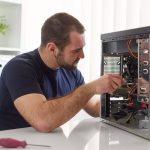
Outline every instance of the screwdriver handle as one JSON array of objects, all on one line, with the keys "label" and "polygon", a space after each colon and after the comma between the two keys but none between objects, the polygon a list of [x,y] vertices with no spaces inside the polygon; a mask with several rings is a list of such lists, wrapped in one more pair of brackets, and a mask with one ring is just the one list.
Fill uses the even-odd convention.
[{"label": "screwdriver handle", "polygon": [[20,147],[25,148],[27,144],[26,141],[21,141],[11,138],[0,138],[0,146],[7,148],[15,148]]}]

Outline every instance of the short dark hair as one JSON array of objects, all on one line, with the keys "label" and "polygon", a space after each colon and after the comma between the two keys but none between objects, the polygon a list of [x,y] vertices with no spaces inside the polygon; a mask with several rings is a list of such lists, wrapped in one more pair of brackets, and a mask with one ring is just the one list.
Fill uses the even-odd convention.
[{"label": "short dark hair", "polygon": [[47,19],[43,25],[41,31],[41,47],[45,47],[46,46],[48,42],[53,42],[57,45],[60,50],[63,50],[66,45],[70,42],[69,34],[71,31],[75,31],[82,34],[85,30],[84,26],[74,17],[66,13],[57,13]]}]

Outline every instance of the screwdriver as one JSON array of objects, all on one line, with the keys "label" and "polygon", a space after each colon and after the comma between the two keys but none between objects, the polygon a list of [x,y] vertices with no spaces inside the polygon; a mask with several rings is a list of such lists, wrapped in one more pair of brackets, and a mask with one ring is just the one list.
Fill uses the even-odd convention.
[{"label": "screwdriver", "polygon": [[24,148],[28,145],[32,146],[36,146],[47,147],[52,147],[48,145],[44,145],[32,144],[27,144],[27,142],[26,141],[22,141],[11,138],[0,138],[0,146],[7,148],[15,148],[20,147]]}]

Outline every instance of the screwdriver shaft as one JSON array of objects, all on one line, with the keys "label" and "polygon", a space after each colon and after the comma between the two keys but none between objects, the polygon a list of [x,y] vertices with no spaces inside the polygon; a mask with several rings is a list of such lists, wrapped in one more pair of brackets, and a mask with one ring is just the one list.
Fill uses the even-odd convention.
[{"label": "screwdriver shaft", "polygon": [[34,146],[47,147],[52,147],[50,145],[46,145],[34,144],[28,144],[26,145]]}]

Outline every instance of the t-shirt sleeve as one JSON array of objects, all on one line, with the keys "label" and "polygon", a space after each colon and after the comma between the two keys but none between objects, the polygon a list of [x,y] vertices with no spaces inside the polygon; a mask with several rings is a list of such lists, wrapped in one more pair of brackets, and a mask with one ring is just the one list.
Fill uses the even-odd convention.
[{"label": "t-shirt sleeve", "polygon": [[42,93],[42,91],[39,84],[38,79],[38,75],[35,69],[32,64],[31,64],[27,62],[17,60],[7,64],[4,68],[1,77],[5,80],[3,80],[6,87],[7,87],[8,91],[10,94],[13,101],[17,99],[17,98],[26,94],[35,93]]}]

